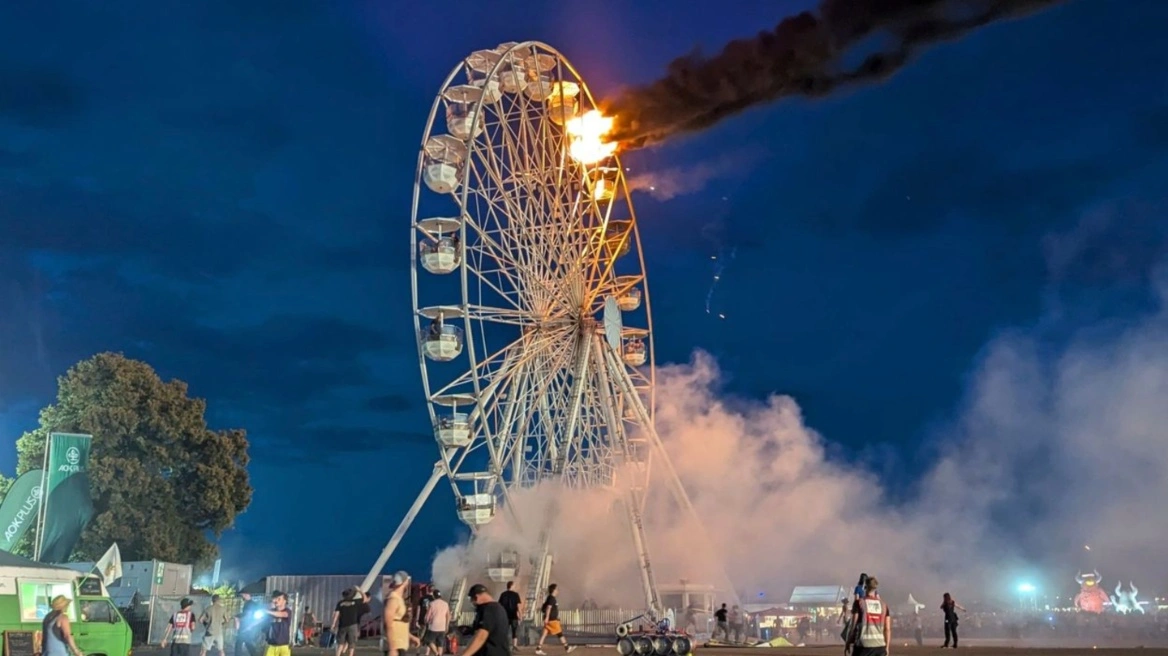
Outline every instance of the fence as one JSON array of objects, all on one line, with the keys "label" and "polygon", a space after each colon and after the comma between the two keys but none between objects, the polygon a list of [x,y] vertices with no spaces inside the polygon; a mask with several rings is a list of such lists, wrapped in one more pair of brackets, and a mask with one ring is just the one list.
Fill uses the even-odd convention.
[{"label": "fence", "polygon": [[[618,625],[628,622],[641,615],[643,611],[619,609],[560,609],[559,620],[566,635],[573,637],[614,637]],[[536,640],[542,627],[542,621],[530,626],[525,622],[520,631],[520,641],[525,644],[524,635],[529,636],[534,633]],[[474,623],[474,608],[461,612],[457,623],[466,627]]]},{"label": "fence", "polygon": [[[135,645],[154,645],[159,644],[166,631],[170,619],[181,607],[181,599],[188,598],[194,602],[192,608],[197,618],[211,603],[210,596],[202,594],[193,594],[182,596],[152,596],[123,611],[132,630]],[[220,602],[226,609],[230,619],[225,630],[225,642],[229,645],[234,643],[236,631],[234,619],[239,613],[244,602],[241,598],[222,598]],[[197,627],[192,638],[196,644],[200,644],[205,634],[203,627]],[[298,608],[298,600],[296,595],[289,595],[289,610]],[[253,600],[263,601],[262,597],[253,596]]]}]

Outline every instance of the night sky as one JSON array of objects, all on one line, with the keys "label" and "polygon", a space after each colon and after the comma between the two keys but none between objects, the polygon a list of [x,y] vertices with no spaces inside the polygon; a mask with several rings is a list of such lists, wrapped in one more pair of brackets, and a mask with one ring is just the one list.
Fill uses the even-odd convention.
[{"label": "night sky", "polygon": [[[208,400],[212,426],[247,428],[252,441],[254,502],[222,542],[227,572],[239,573],[364,573],[427,477],[436,454],[423,401],[410,315],[409,214],[417,148],[431,102],[447,72],[468,52],[510,40],[542,39],[563,51],[599,94],[653,79],[673,57],[767,28],[811,2],[702,2],[411,3],[291,0],[93,1],[0,3],[0,431],[14,441],[54,397],[56,377],[76,361],[106,349],[144,360]],[[1168,255],[1168,80],[1163,42],[1168,6],[1163,0],[1074,0],[1040,15],[990,28],[932,50],[888,82],[817,101],[795,100],[749,112],[701,134],[625,158],[634,175],[681,166],[704,188],[663,200],[647,193],[635,196],[646,251],[659,362],[686,362],[697,348],[714,354],[727,376],[724,394],[757,399],[775,392],[793,394],[813,426],[839,447],[835,456],[863,462],[888,480],[910,481],[927,467],[937,447],[932,428],[953,415],[979,351],[1001,331],[1040,325],[1054,341],[1069,327],[1131,316],[1149,306],[1148,271]],[[424,572],[434,551],[463,537],[448,487],[440,487],[394,557],[394,566]],[[15,471],[15,449],[0,449],[0,469]]]}]

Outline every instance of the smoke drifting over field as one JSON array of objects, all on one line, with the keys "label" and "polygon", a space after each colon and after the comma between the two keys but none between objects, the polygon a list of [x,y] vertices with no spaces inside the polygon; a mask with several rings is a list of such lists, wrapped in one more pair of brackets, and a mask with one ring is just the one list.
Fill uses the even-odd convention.
[{"label": "smoke drifting over field", "polygon": [[[697,53],[673,60],[664,77],[647,85],[627,89],[605,104],[605,113],[616,117],[612,137],[626,149],[649,145],[677,134],[701,130],[751,107],[790,96],[822,97],[857,84],[884,80],[896,72],[923,48],[940,41],[956,39],[984,25],[1042,10],[1063,0],[823,0],[815,12],[804,12],[782,20],[775,28],[752,38],[732,41],[716,56],[706,58]],[[869,55],[861,56],[867,40],[884,39]]]},{"label": "smoke drifting over field", "polygon": [[[1162,544],[1168,533],[1162,498],[1168,497],[1168,402],[1168,275],[1160,276],[1158,309],[1141,321],[1118,328],[1079,333],[1056,350],[1027,332],[1004,334],[991,343],[975,367],[965,402],[940,437],[945,449],[917,490],[887,489],[871,472],[827,457],[824,439],[805,426],[794,399],[778,396],[761,405],[719,398],[717,363],[700,351],[689,364],[666,367],[660,374],[660,434],[720,552],[710,555],[690,525],[678,520],[662,490],[650,499],[647,521],[658,582],[713,581],[713,563],[724,562],[738,590],[751,596],[765,590],[770,600],[788,593],[793,584],[849,583],[862,570],[880,576],[887,598],[898,602],[910,592],[927,604],[948,589],[961,599],[1010,598],[1021,576],[1042,585],[1044,591],[1073,592],[1075,568],[1098,568],[1110,590],[1118,579],[1135,581],[1145,598],[1164,593]],[[641,598],[624,514],[610,511],[611,498],[601,493],[560,492],[555,520],[556,579],[563,587],[565,605],[587,599],[631,605]],[[530,550],[557,491],[529,490],[515,504],[530,534],[510,536],[503,520],[489,526],[479,547],[484,554],[513,545]],[[464,547],[442,552],[435,563],[435,580],[446,585],[463,570]]]}]

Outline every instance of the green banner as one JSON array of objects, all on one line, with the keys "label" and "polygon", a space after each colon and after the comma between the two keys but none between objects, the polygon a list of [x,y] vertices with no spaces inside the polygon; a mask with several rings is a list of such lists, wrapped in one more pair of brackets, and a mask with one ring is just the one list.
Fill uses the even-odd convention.
[{"label": "green banner", "polygon": [[44,511],[38,561],[50,563],[62,563],[67,562],[83,531],[93,515],[93,509],[89,486],[88,465],[92,436],[86,435],[51,433],[47,460]]},{"label": "green banner", "polygon": [[38,469],[27,472],[14,481],[0,505],[0,550],[9,552],[36,522],[39,515],[42,496],[43,470]]}]

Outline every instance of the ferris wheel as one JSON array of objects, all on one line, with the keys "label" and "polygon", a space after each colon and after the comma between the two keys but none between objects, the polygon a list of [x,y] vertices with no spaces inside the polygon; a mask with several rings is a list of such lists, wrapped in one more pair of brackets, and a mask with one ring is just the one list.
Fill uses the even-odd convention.
[{"label": "ferris wheel", "polygon": [[[654,431],[654,357],[649,296],[636,218],[618,156],[600,139],[603,120],[585,83],[561,53],[542,43],[525,41],[473,52],[449,74],[433,104],[422,139],[413,194],[411,280],[420,369],[438,454],[433,475],[387,546],[365,585],[379,572],[434,487],[445,478],[455,494],[457,516],[475,531],[506,511],[512,491],[551,480],[570,487],[609,487],[624,490],[649,610],[659,607],[640,517],[652,461],[663,462],[674,493],[692,510]],[[529,598],[545,584],[550,560],[546,552],[532,556],[539,572],[530,579]]]}]

